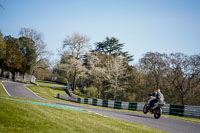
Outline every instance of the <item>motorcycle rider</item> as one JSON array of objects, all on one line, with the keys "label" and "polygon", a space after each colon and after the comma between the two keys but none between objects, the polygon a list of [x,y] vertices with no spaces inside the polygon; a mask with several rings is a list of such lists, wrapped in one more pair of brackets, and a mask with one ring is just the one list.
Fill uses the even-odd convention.
[{"label": "motorcycle rider", "polygon": [[153,108],[154,104],[160,101],[160,102],[164,101],[164,97],[160,90],[161,89],[156,89],[155,92],[149,94],[148,96],[152,96],[156,97],[152,99],[149,103],[149,105],[147,109],[148,111],[152,106]]}]

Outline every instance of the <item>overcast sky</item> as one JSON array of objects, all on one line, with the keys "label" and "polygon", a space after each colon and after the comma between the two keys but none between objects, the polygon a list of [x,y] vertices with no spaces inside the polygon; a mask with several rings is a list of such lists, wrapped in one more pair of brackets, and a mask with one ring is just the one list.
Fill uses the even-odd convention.
[{"label": "overcast sky", "polygon": [[94,44],[96,42],[103,41],[107,37],[115,37],[119,39],[121,43],[125,43],[124,51],[129,51],[130,55],[134,55],[135,63],[148,51],[164,53],[181,52],[189,55],[198,54],[200,53],[200,0],[0,0],[1,5],[3,5],[3,9],[0,9],[0,30],[5,35],[10,35],[15,37],[19,37],[18,34],[21,27],[31,28],[43,33],[45,43],[47,44],[49,50],[55,52],[54,59],[59,59],[57,51],[62,45],[63,41],[67,34],[69,35],[75,32],[87,35],[91,38],[90,44]]}]

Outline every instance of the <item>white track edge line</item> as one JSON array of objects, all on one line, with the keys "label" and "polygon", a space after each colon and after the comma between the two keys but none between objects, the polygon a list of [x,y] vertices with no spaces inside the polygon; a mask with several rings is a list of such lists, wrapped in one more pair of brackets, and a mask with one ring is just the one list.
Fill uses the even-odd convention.
[{"label": "white track edge line", "polygon": [[[24,85],[26,84],[22,85],[28,90],[38,97],[41,98],[41,97],[37,95],[37,94],[27,87]],[[43,98],[42,97],[42,99],[43,99]]]},{"label": "white track edge line", "polygon": [[8,92],[5,87],[2,83],[5,82],[6,81],[2,81],[1,85],[2,84],[2,85],[4,89],[8,95],[9,96],[11,96]]}]

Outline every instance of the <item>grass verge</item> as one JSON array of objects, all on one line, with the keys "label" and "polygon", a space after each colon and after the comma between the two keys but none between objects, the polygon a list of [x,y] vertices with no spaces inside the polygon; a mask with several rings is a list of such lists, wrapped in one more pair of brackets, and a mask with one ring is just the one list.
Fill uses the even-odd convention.
[{"label": "grass verge", "polygon": [[[0,82],[0,95],[1,97],[8,97],[7,93],[5,91],[3,87]],[[1,82],[1,81],[0,81]]]},{"label": "grass verge", "polygon": [[[29,133],[44,132],[52,133],[56,132],[65,133],[65,132],[70,133],[103,133],[107,132],[114,133],[133,133],[131,132],[140,133],[153,133],[155,132],[160,133],[164,133],[165,132],[160,130],[149,127],[134,123],[128,122],[123,121],[101,116],[100,115],[83,113],[66,109],[55,108],[53,107],[43,106],[35,104],[18,102],[0,98],[0,131],[3,132],[16,133],[20,133],[31,132]],[[3,88],[0,84],[0,95],[4,97]]]},{"label": "grass verge", "polygon": [[25,86],[27,87],[37,94],[39,96],[46,99],[57,101],[62,101],[64,100],[57,99],[56,96],[57,93],[63,94],[67,94],[66,93],[63,88],[57,88],[42,86]]}]

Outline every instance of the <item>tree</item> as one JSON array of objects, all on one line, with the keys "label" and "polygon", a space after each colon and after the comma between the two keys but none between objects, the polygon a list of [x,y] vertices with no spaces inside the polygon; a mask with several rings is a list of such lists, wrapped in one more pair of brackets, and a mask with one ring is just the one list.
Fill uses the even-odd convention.
[{"label": "tree", "polygon": [[105,55],[98,52],[94,51],[86,54],[84,59],[87,70],[87,80],[85,81],[89,87],[92,86],[94,86],[98,91],[98,97],[100,98],[113,99],[118,99],[118,100],[122,99],[126,89],[128,85],[128,78],[130,75],[128,72],[128,67],[126,62],[124,62],[124,60],[119,57],[115,57],[111,55],[109,59],[107,57],[110,55]]},{"label": "tree", "polygon": [[[42,33],[40,33],[37,31],[33,29],[27,28],[21,28],[20,33],[19,31],[19,35],[22,37],[25,37],[30,39],[33,40],[34,44],[34,47],[36,51],[36,63],[34,64],[32,64],[32,69],[31,74],[33,74],[37,73],[38,68],[40,68],[40,70],[42,66],[40,62],[43,61],[47,62],[45,61],[49,59],[49,58],[52,53],[50,52],[46,49],[46,45],[43,40],[42,37]],[[47,68],[42,68],[45,69]]]},{"label": "tree", "polygon": [[[199,86],[200,80],[200,56],[198,55],[188,56],[182,53],[173,53],[169,55],[170,65],[170,71],[168,74],[168,79],[173,86],[176,90],[180,99],[180,103],[184,105],[185,103],[185,99],[188,94],[193,89]],[[199,91],[197,94],[199,95]],[[195,95],[196,94],[192,95],[195,96]]]},{"label": "tree", "polygon": [[50,78],[52,74],[51,75],[52,71],[49,67],[49,63],[48,60],[41,60],[38,62],[38,66],[37,71],[35,71],[34,75],[35,75],[37,79],[43,80],[47,79],[50,80],[52,79]]},{"label": "tree", "polygon": [[129,59],[132,59],[132,56],[128,56],[128,52],[123,52],[121,48],[125,45],[123,43],[119,43],[119,40],[113,37],[111,38],[107,37],[105,41],[95,43],[96,47],[96,48],[85,55],[84,56],[83,61],[84,59],[84,64],[88,70],[87,73],[87,81],[86,81],[88,86],[94,86],[98,89],[99,97],[100,98],[105,98],[116,99],[116,98],[120,99],[124,96],[122,96],[118,94],[122,94],[125,89],[125,85],[127,88],[127,78],[129,74],[127,72]]},{"label": "tree", "polygon": [[121,59],[117,57],[112,57],[110,62],[107,62],[106,65],[105,74],[106,72],[106,77],[109,83],[108,86],[109,89],[106,91],[111,95],[112,95],[114,100],[117,100],[117,97],[120,97],[123,93],[124,89],[125,91],[126,83],[126,79],[128,76],[128,74],[126,74],[127,67],[125,65],[124,61]]},{"label": "tree", "polygon": [[108,55],[120,55],[120,53],[122,49],[122,48],[124,45],[123,43],[119,43],[119,40],[117,38],[111,37],[112,38],[106,37],[106,40],[102,42],[98,42],[96,43],[96,47],[95,51],[98,51]]},{"label": "tree", "polygon": [[97,88],[98,92],[98,97],[101,98],[105,98],[105,96],[104,92],[106,87],[105,87],[107,82],[106,79],[106,69],[103,65],[106,63],[103,63],[103,56],[98,52],[90,52],[92,53],[87,53],[85,56],[85,58],[84,63],[87,69],[87,78],[86,82],[87,86],[95,86]]},{"label": "tree", "polygon": [[3,37],[3,35],[0,31],[0,62],[1,74],[0,75],[2,78],[5,67],[4,64],[6,57],[6,46],[7,48],[6,42]]},{"label": "tree", "polygon": [[70,71],[71,75],[73,78],[72,82],[71,80],[72,86],[72,90],[75,90],[77,85],[77,79],[81,74],[83,67],[83,63],[81,59],[81,58],[85,52],[86,48],[90,47],[89,46],[89,37],[88,37],[85,35],[80,35],[79,33],[75,33],[70,36],[68,36],[64,39],[63,44],[63,49],[66,48],[68,49],[65,51],[64,52],[61,59],[62,59],[61,62],[60,67],[62,70],[67,69],[64,71]]},{"label": "tree", "polygon": [[99,42],[95,43],[96,47],[94,51],[96,51],[106,55],[108,55],[108,57],[113,56],[117,57],[117,56],[119,57],[120,56],[127,62],[133,61],[133,56],[131,56],[127,53],[129,52],[123,52],[122,49],[123,45],[124,47],[124,43],[119,43],[119,39],[118,39],[114,37],[108,38],[110,37],[106,37],[106,40],[102,42]]},{"label": "tree", "polygon": [[160,79],[161,81],[162,77],[165,73],[165,70],[166,72],[168,66],[167,61],[167,55],[165,54],[161,54],[157,52],[153,53],[154,52],[147,52],[144,56],[144,57],[140,59],[140,63],[143,68],[144,69],[148,71],[146,72],[150,72],[153,75],[154,79],[154,85],[155,89],[158,89],[160,84]]},{"label": "tree", "polygon": [[[1,64],[0,66],[2,69],[2,71],[1,76],[2,76],[4,69],[12,72],[13,76],[15,73],[15,72],[19,72],[23,74],[27,73],[25,72],[31,73],[32,69],[35,64],[36,60],[36,50],[34,41],[26,37],[15,38],[10,36],[6,36],[3,38],[1,34],[0,38],[1,38],[0,44],[1,42],[0,49],[1,53],[0,54],[1,55],[0,60]],[[14,80],[14,77],[13,78]]]},{"label": "tree", "polygon": [[63,42],[63,48],[67,48],[66,47],[68,48],[67,51],[69,54],[70,55],[73,57],[78,58],[80,59],[83,54],[84,54],[86,49],[89,48],[89,41],[90,41],[89,37],[88,37],[85,35],[81,35],[78,33],[73,33],[70,37],[69,35],[67,36],[66,37]]},{"label": "tree", "polygon": [[63,56],[62,58],[64,61],[59,64],[58,65],[58,70],[65,75],[62,75],[68,79],[68,82],[72,83],[72,91],[76,90],[77,82],[77,81],[80,77],[84,76],[85,71],[86,71],[83,65],[83,61],[79,59],[75,58],[70,57],[72,56],[66,55],[64,56],[63,54],[64,58]]},{"label": "tree", "polygon": [[40,33],[37,31],[33,29],[29,28],[21,28],[20,32],[19,33],[20,36],[22,37],[26,37],[34,41],[35,43],[36,51],[38,60],[47,56],[46,54],[48,54],[48,51],[46,49],[46,45],[43,40],[42,33]]},{"label": "tree", "polygon": [[12,79],[15,79],[15,72],[19,72],[24,73],[26,71],[26,67],[27,61],[25,57],[18,48],[19,47],[19,43],[18,39],[14,38],[10,36],[6,36],[5,38],[7,46],[6,49],[6,55],[4,63],[5,69],[6,70],[10,71],[12,74]]},{"label": "tree", "polygon": [[26,65],[26,71],[24,72],[29,72],[27,73],[32,74],[34,65],[36,64],[36,60],[37,56],[35,42],[32,40],[26,37],[20,37],[19,40],[19,44],[18,48],[22,54],[23,54],[26,59],[27,64]]}]

